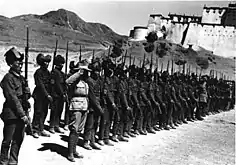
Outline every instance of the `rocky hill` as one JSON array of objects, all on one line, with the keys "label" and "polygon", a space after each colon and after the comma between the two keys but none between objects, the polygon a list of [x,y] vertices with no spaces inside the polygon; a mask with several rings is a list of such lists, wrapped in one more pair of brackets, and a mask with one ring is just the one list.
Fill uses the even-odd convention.
[{"label": "rocky hill", "polygon": [[126,38],[126,36],[122,36],[116,33],[106,25],[98,23],[94,23],[86,22],[73,12],[64,9],[60,9],[56,11],[51,11],[45,14],[41,15],[37,15],[31,14],[18,16],[11,18],[0,16],[0,43],[5,44],[16,45],[21,47],[25,46],[26,26],[28,26],[30,31],[30,48],[53,48],[55,44],[56,39],[60,40],[59,41],[59,48],[65,48],[66,44],[66,40],[70,42],[70,50],[78,50],[78,45],[82,44],[85,48],[103,48],[112,43],[116,40],[122,38]]}]

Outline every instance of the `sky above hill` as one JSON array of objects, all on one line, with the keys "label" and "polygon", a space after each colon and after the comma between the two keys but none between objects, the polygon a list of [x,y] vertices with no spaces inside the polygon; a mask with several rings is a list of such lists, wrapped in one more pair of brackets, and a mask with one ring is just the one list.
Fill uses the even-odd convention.
[{"label": "sky above hill", "polygon": [[157,0],[153,1],[142,1],[138,0],[134,1],[132,0],[126,1],[122,0],[118,1],[110,0],[91,0],[87,1],[83,0],[41,0],[37,1],[29,0],[0,0],[0,14],[7,17],[11,17],[24,14],[44,14],[49,11],[53,10],[57,10],[61,8],[75,12],[79,17],[88,22],[94,22],[103,23],[107,25],[111,28],[117,33],[125,35],[129,35],[129,31],[135,26],[147,26],[148,19],[150,14],[155,14],[159,13],[167,16],[169,12],[172,13],[184,14],[193,15],[201,15],[204,4],[208,6],[227,6],[229,2],[234,2],[232,1],[189,1],[161,1]]}]

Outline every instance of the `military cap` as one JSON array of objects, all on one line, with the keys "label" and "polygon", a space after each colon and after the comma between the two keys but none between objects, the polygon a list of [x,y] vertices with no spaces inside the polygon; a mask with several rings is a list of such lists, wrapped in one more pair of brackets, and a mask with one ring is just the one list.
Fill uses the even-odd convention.
[{"label": "military cap", "polygon": [[88,62],[87,60],[83,60],[79,62],[78,65],[79,70],[80,69],[84,69],[88,71],[90,71],[92,70],[88,68],[89,63]]},{"label": "military cap", "polygon": [[70,70],[79,70],[79,63],[75,64],[75,61],[71,61],[69,65]]},{"label": "military cap", "polygon": [[55,65],[60,65],[65,63],[65,58],[63,56],[59,55],[57,55],[54,60]]},{"label": "military cap", "polygon": [[46,62],[48,62],[48,64],[51,60],[51,56],[49,55],[44,56],[42,53],[39,53],[36,58],[36,61],[38,65],[42,65]]},{"label": "military cap", "polygon": [[24,55],[16,50],[17,49],[13,47],[10,49],[4,54],[5,58],[7,64],[10,65],[14,63],[16,61],[23,61],[24,57]]}]

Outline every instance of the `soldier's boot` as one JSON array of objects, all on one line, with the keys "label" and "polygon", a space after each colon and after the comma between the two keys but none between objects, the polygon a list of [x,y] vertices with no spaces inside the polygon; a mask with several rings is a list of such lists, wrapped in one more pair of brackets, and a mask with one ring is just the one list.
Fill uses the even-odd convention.
[{"label": "soldier's boot", "polygon": [[83,147],[88,150],[92,150],[92,148],[89,144],[89,142],[90,141],[86,140],[85,139]]},{"label": "soldier's boot", "polygon": [[138,130],[135,130],[134,133],[136,135],[140,135]]},{"label": "soldier's boot", "polygon": [[166,123],[164,123],[164,130],[170,130],[170,129]]},{"label": "soldier's boot", "polygon": [[77,143],[78,143],[79,135],[80,134],[76,134],[76,139],[75,144],[73,150],[74,159],[75,158],[79,158],[80,159],[84,158],[84,156],[78,153],[76,149]]},{"label": "soldier's boot", "polygon": [[117,139],[120,141],[127,142],[128,142],[128,138],[127,140],[124,136],[121,135],[118,135]]},{"label": "soldier's boot", "polygon": [[97,143],[93,142],[91,142],[90,145],[93,149],[100,150],[101,150],[101,148]]},{"label": "soldier's boot", "polygon": [[151,127],[152,128],[147,129],[148,134],[149,133],[156,134],[155,130]]},{"label": "soldier's boot", "polygon": [[128,133],[126,132],[124,132],[123,135],[125,138],[129,138],[130,137]]},{"label": "soldier's boot", "polygon": [[134,133],[130,132],[128,132],[128,135],[131,137],[136,137],[136,135]]},{"label": "soldier's boot", "polygon": [[174,126],[178,127],[179,125],[178,126],[177,122],[174,122]]},{"label": "soldier's boot", "polygon": [[102,146],[104,146],[105,145],[103,140],[99,139],[101,140],[98,140],[98,144]]},{"label": "soldier's boot", "polygon": [[1,151],[0,160],[0,164],[4,165],[8,165],[8,161],[10,161],[8,159],[8,155],[10,147],[10,142],[3,142],[1,146]]},{"label": "soldier's boot", "polygon": [[176,129],[173,124],[170,124],[170,128],[172,129]]},{"label": "soldier's boot", "polygon": [[68,146],[68,154],[67,159],[72,162],[75,162],[74,155],[74,147],[76,144],[74,143],[78,140],[76,140],[77,137],[75,132],[71,132],[69,135]]},{"label": "soldier's boot", "polygon": [[105,139],[104,142],[104,144],[109,146],[113,146],[115,145],[111,143],[109,139]]},{"label": "soldier's boot", "polygon": [[50,137],[50,134],[46,133],[44,130],[40,132],[40,136],[46,137]]},{"label": "soldier's boot", "polygon": [[160,131],[160,130],[156,124],[153,128],[155,131]]},{"label": "soldier's boot", "polygon": [[192,119],[193,118],[188,117],[187,120],[187,121],[194,122]]},{"label": "soldier's boot", "polygon": [[182,119],[182,121],[184,124],[188,124],[188,122],[184,119]]},{"label": "soldier's boot", "polygon": [[113,135],[111,138],[111,140],[115,142],[119,142],[118,137],[117,139],[117,135]]},{"label": "soldier's boot", "polygon": [[147,135],[147,131],[146,128],[143,128],[143,131],[144,135]]}]

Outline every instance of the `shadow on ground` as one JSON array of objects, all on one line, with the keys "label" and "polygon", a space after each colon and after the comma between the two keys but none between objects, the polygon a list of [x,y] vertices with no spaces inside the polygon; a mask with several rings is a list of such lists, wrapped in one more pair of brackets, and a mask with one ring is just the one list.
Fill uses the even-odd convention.
[{"label": "shadow on ground", "polygon": [[39,151],[43,151],[50,150],[51,152],[55,152],[60,155],[66,158],[67,158],[68,150],[67,148],[58,144],[52,143],[42,143],[41,145],[43,146],[37,150]]},{"label": "shadow on ground", "polygon": [[[84,142],[82,138],[80,137],[79,136],[77,145],[81,147],[83,147]],[[61,139],[62,140],[66,142],[68,142],[69,137],[65,135],[60,135]]]}]

